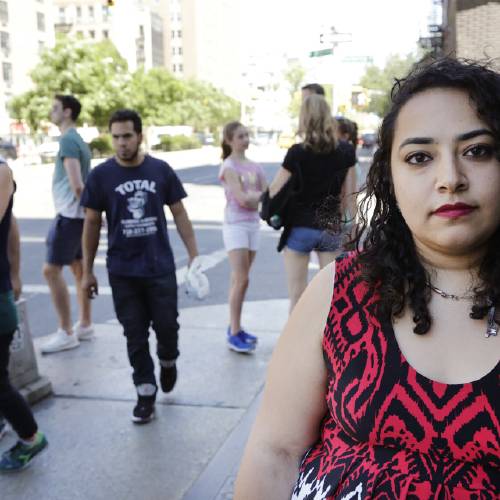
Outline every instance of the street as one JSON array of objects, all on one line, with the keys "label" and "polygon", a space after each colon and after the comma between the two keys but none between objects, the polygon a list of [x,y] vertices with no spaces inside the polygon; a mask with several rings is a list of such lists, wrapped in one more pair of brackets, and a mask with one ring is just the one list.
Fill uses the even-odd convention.
[{"label": "street", "polygon": [[[57,324],[47,287],[41,274],[45,253],[45,237],[51,220],[50,183],[51,170],[48,166],[16,167],[14,171],[18,186],[15,210],[19,218],[22,244],[22,276],[31,329],[37,351],[40,372],[52,381],[54,396],[34,406],[36,417],[49,439],[50,447],[23,476],[0,477],[1,500],[107,499],[111,496],[120,499],[216,500],[229,500],[239,460],[257,408],[268,362],[287,317],[288,302],[282,257],[276,251],[279,233],[263,225],[261,244],[251,275],[243,316],[243,325],[259,336],[259,345],[254,356],[239,355],[226,349],[225,339],[228,320],[227,291],[230,271],[221,236],[224,196],[217,179],[218,168],[216,156],[213,150],[207,164],[200,164],[200,153],[185,153],[176,170],[189,195],[186,206],[194,225],[200,253],[209,256],[210,267],[207,271],[212,293],[201,302],[186,295],[182,283],[188,257],[170,219],[169,234],[176,261],[179,285],[180,335],[179,381],[172,394],[158,396],[156,421],[145,427],[132,426],[130,416],[135,398],[123,337],[114,315],[105,267],[106,238],[103,232],[96,262],[96,273],[100,286],[100,295],[93,301],[93,320],[96,326],[96,340],[82,344],[78,349],[47,356],[40,356],[39,349],[43,337],[55,331]],[[248,156],[262,162],[268,180],[272,180],[285,150],[263,149],[250,150]],[[362,169],[366,170],[368,156],[360,156]],[[11,434],[2,443],[3,450],[15,437]],[[73,312],[76,306],[75,288],[71,287]],[[311,276],[319,268],[313,260],[310,265]],[[69,285],[74,285],[67,271]]]}]

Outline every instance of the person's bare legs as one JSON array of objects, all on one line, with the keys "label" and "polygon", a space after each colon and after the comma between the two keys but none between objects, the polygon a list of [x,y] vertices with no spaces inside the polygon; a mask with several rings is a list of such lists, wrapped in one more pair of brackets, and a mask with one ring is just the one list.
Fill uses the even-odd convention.
[{"label": "person's bare legs", "polygon": [[290,314],[307,286],[308,268],[310,254],[297,252],[287,247],[284,251],[284,259],[287,278],[288,291],[290,300],[289,312]]},{"label": "person's bare legs", "polygon": [[62,266],[46,263],[43,265],[43,274],[46,280],[50,290],[53,304],[54,304],[59,320],[59,325],[61,329],[65,330],[68,334],[72,334],[70,299],[67,285],[62,273]]},{"label": "person's bare legs", "polygon": [[91,300],[88,295],[84,293],[81,286],[83,271],[82,260],[76,260],[71,263],[70,267],[75,279],[79,309],[79,322],[81,327],[87,327],[91,325]]},{"label": "person's bare legs", "polygon": [[242,307],[244,299],[249,282],[249,269],[255,257],[255,253],[247,249],[236,249],[228,252],[229,260],[231,268],[231,278],[229,296],[230,320],[230,324],[231,334],[236,335],[241,329],[241,319]]},{"label": "person's bare legs", "polygon": [[317,254],[319,262],[320,269],[322,269],[335,260],[335,259],[340,253],[340,251],[337,251],[333,252],[317,252]]}]

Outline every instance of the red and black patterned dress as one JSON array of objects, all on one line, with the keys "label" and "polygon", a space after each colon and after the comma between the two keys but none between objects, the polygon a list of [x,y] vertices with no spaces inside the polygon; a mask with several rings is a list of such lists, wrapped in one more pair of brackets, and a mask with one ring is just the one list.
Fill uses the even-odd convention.
[{"label": "red and black patterned dress", "polygon": [[305,455],[300,468],[300,474],[292,496],[293,500],[360,499],[500,499],[500,412],[499,393],[500,363],[487,375],[473,383],[449,384],[435,382],[416,372],[401,353],[390,323],[381,324],[375,313],[377,297],[361,279],[354,254],[348,254],[336,261],[334,293],[323,340],[323,352],[328,374],[326,401],[328,410],[323,422],[319,440]]}]

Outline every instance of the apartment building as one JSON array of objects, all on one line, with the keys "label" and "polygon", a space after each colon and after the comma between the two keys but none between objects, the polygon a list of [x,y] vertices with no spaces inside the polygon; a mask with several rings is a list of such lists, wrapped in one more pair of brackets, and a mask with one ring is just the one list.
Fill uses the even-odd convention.
[{"label": "apartment building", "polygon": [[115,1],[113,6],[102,0],[53,0],[55,14],[54,19],[56,32],[91,40],[99,41],[105,39],[110,39],[127,62],[130,70],[133,71],[141,66],[147,69],[157,66],[165,66],[164,12],[166,4],[165,0],[123,0]]},{"label": "apartment building", "polygon": [[[475,59],[500,58],[500,0],[443,0],[444,53],[455,53],[459,57]],[[499,68],[500,63],[496,63]]]},{"label": "apartment building", "polygon": [[13,95],[21,93],[29,89],[31,85],[30,72],[38,62],[40,52],[45,48],[54,45],[54,34],[52,14],[52,0],[0,0],[0,137],[11,134],[11,124],[6,107],[7,102]]}]

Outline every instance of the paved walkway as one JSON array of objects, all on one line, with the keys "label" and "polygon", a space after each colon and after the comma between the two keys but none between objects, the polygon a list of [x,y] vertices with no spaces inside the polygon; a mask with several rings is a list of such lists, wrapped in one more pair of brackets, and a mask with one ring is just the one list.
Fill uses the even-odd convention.
[{"label": "paved walkway", "polygon": [[[259,336],[259,347],[254,355],[239,355],[228,350],[224,342],[228,311],[227,305],[203,306],[181,310],[180,318],[180,337],[179,382],[171,394],[158,396],[157,419],[147,426],[136,426],[129,420],[135,401],[135,392],[131,381],[124,340],[119,326],[112,323],[97,325],[96,340],[82,344],[78,349],[47,356],[38,356],[40,372],[50,378],[56,395],[35,406],[35,413],[41,427],[47,434],[50,444],[48,451],[40,456],[31,468],[20,474],[0,476],[1,500],[108,500],[112,498],[122,500],[149,499],[224,500],[232,499],[232,486],[241,454],[258,405],[259,396],[263,387],[267,365],[276,341],[286,321],[288,304],[286,299],[245,303],[243,322],[248,329]],[[11,434],[0,443],[2,450],[12,444],[15,437]],[[35,341],[37,349],[44,338]]]}]

